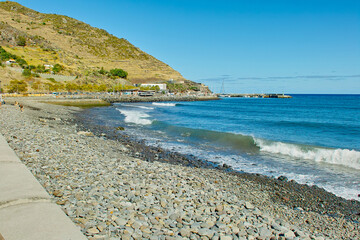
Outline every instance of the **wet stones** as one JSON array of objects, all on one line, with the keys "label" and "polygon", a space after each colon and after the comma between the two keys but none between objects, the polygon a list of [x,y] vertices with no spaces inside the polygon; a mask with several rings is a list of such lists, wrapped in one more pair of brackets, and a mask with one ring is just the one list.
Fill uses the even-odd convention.
[{"label": "wet stones", "polygon": [[87,136],[90,137],[95,135],[91,132],[87,131],[80,131],[76,133],[79,135]]},{"label": "wet stones", "polygon": [[288,178],[285,176],[279,176],[277,179],[280,181],[288,181]]}]

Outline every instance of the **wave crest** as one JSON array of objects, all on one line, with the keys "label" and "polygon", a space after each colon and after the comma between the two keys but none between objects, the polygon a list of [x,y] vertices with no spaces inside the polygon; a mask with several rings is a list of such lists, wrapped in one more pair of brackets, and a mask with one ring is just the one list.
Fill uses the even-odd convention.
[{"label": "wave crest", "polygon": [[131,110],[115,109],[117,110],[122,114],[125,116],[125,122],[138,124],[143,125],[148,125],[152,124],[152,120],[148,119],[151,116],[141,111]]},{"label": "wave crest", "polygon": [[174,107],[176,106],[176,103],[163,103],[153,102],[152,104],[157,106],[161,106]]},{"label": "wave crest", "polygon": [[255,144],[259,147],[261,152],[265,152],[275,154],[279,154],[289,156],[294,158],[310,160],[317,162],[321,162],[333,164],[340,165],[357,169],[360,169],[360,152],[355,150],[343,149],[330,149],[314,147],[304,146],[299,145],[280,142],[275,142],[258,139],[254,138]]},{"label": "wave crest", "polygon": [[138,105],[132,104],[126,104],[122,103],[121,106],[123,106],[135,108],[147,109],[152,110],[154,109],[154,107],[150,107]]}]

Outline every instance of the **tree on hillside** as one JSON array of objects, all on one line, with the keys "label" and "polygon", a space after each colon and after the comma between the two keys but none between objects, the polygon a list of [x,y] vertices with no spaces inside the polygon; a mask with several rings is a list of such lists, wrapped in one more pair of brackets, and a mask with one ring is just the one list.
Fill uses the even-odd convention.
[{"label": "tree on hillside", "polygon": [[31,70],[29,69],[24,69],[22,73],[22,75],[26,77],[30,77],[32,74],[31,75]]},{"label": "tree on hillside", "polygon": [[168,90],[171,92],[183,92],[187,90],[188,90],[188,86],[187,86],[183,84],[172,83],[168,83],[167,86]]},{"label": "tree on hillside", "polygon": [[10,59],[10,58],[14,58],[16,56],[14,55],[13,55],[7,52],[0,46],[0,61],[6,61]]},{"label": "tree on hillside", "polygon": [[126,79],[128,75],[128,73],[122,69],[114,68],[116,69],[111,69],[110,72],[111,76],[120,77],[120,78],[124,78]]},{"label": "tree on hillside", "polygon": [[110,73],[109,72],[105,70],[104,70],[103,66],[98,72],[102,75],[106,75]]},{"label": "tree on hillside", "polygon": [[52,71],[56,74],[63,70],[65,68],[59,64],[55,64],[53,68],[52,67]]},{"label": "tree on hillside", "polygon": [[66,87],[61,83],[58,82],[54,83],[44,83],[45,87],[48,91],[55,92],[63,90]]},{"label": "tree on hillside", "polygon": [[6,61],[10,59],[12,59],[16,60],[19,64],[20,65],[22,64],[27,65],[26,61],[19,57],[13,54],[9,53],[3,49],[0,45],[0,61]]},{"label": "tree on hillside", "polygon": [[40,88],[41,82],[40,81],[36,81],[32,83],[31,88],[35,90],[39,90]]},{"label": "tree on hillside", "polygon": [[24,69],[25,68],[27,68],[28,64],[25,60],[21,58],[17,58],[16,61],[19,65],[21,67]]},{"label": "tree on hillside", "polygon": [[17,45],[20,46],[26,46],[26,38],[22,36],[18,36],[17,41]]},{"label": "tree on hillside", "polygon": [[26,82],[23,80],[19,81],[21,80],[14,80],[10,81],[10,84],[8,88],[8,92],[13,93],[26,92],[27,90],[27,86],[28,86]]},{"label": "tree on hillside", "polygon": [[79,90],[80,86],[75,83],[73,83],[69,82],[71,83],[66,83],[65,89],[70,92],[73,91]]},{"label": "tree on hillside", "polygon": [[97,91],[101,92],[105,92],[107,90],[107,86],[105,84],[101,84],[96,86]]},{"label": "tree on hillside", "polygon": [[93,84],[85,83],[86,84],[82,84],[80,87],[81,90],[83,91],[90,92],[94,91],[94,86]]}]

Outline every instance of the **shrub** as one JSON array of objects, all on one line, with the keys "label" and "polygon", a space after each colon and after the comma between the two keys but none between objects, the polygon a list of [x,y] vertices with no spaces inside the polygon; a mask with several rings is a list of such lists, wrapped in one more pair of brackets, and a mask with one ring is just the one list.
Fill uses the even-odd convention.
[{"label": "shrub", "polygon": [[30,77],[32,74],[31,75],[31,70],[29,69],[24,69],[22,73],[22,75],[26,77]]},{"label": "shrub", "polygon": [[45,67],[43,65],[40,65],[36,66],[35,72],[40,73],[44,73],[45,71]]},{"label": "shrub", "polygon": [[79,85],[78,85],[74,83],[67,83],[65,87],[66,90],[69,91],[74,91],[79,89],[80,88]]},{"label": "shrub", "polygon": [[111,69],[110,72],[111,76],[120,77],[120,78],[124,78],[126,79],[128,74],[127,72],[121,69],[115,68],[116,69]]},{"label": "shrub", "polygon": [[19,92],[26,92],[27,90],[27,84],[23,79],[22,81],[18,80],[12,80],[11,82],[10,80],[9,91],[10,93]]},{"label": "shrub", "polygon": [[97,90],[101,92],[105,92],[107,90],[107,86],[104,84],[100,84],[102,85],[99,85]]},{"label": "shrub", "polygon": [[109,72],[105,70],[104,70],[103,66],[98,72],[102,75],[106,75],[110,73]]},{"label": "shrub", "polygon": [[20,66],[23,68],[27,67],[28,64],[27,63],[24,59],[20,58],[17,58],[16,61],[19,65]]},{"label": "shrub", "polygon": [[170,92],[183,92],[187,90],[187,87],[186,86],[182,84],[172,83],[168,83],[167,85],[167,89],[168,88]]},{"label": "shrub", "polygon": [[55,73],[58,73],[64,69],[63,66],[62,66],[59,64],[55,64],[53,68],[52,67],[52,71]]},{"label": "shrub", "polygon": [[20,57],[17,56],[13,54],[11,54],[7,52],[0,46],[0,62],[2,61],[6,61],[10,59],[12,59],[16,60],[16,61],[22,68],[26,68],[27,66],[28,65],[26,61]]},{"label": "shrub", "polygon": [[26,46],[26,38],[22,36],[18,36],[17,41],[17,45],[20,46]]},{"label": "shrub", "polygon": [[152,90],[159,91],[160,89],[160,87],[158,86],[151,86],[153,87],[147,86],[140,86],[140,90]]},{"label": "shrub", "polygon": [[0,46],[0,61],[6,61],[12,58],[16,59],[18,57],[14,55],[7,52]]},{"label": "shrub", "polygon": [[52,92],[56,92],[64,89],[64,85],[61,83],[55,82],[57,83],[51,84],[53,83],[44,83],[44,84],[48,90]]},{"label": "shrub", "polygon": [[36,81],[30,86],[35,90],[39,90],[41,84],[40,81]]},{"label": "shrub", "polygon": [[34,65],[28,65],[28,69],[32,70],[36,68]]}]

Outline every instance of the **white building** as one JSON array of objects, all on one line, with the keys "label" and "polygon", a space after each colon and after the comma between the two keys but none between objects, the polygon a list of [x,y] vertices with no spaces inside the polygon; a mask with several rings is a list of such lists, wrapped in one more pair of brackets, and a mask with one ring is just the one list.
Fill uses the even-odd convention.
[{"label": "white building", "polygon": [[166,84],[141,84],[142,87],[151,87],[158,86],[161,91],[168,89],[167,88]]},{"label": "white building", "polygon": [[44,65],[45,69],[50,69],[54,67],[55,66],[51,65],[46,64]]},{"label": "white building", "polygon": [[14,64],[17,62],[13,59],[8,59],[10,60],[6,61],[7,66],[8,65]]}]

